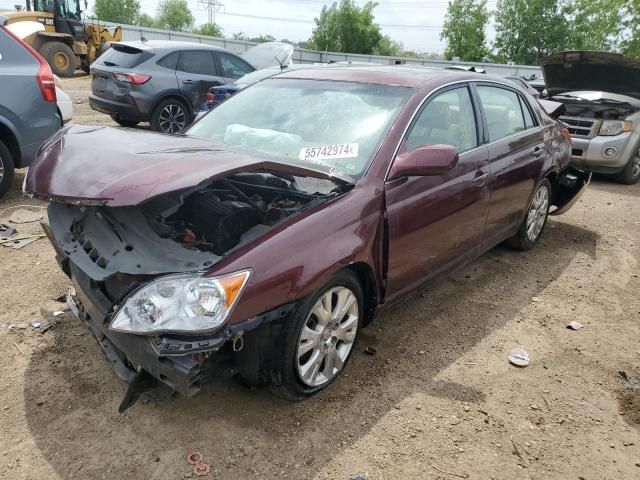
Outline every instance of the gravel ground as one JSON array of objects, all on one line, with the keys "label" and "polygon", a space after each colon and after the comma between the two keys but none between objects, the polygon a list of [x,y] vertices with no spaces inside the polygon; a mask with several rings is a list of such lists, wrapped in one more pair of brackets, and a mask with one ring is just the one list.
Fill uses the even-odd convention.
[{"label": "gravel ground", "polygon": [[[544,479],[627,480],[640,478],[640,391],[626,389],[620,370],[640,380],[640,275],[640,186],[622,186],[597,178],[570,213],[550,220],[541,243],[532,252],[520,253],[498,247],[427,291],[383,312],[361,335],[360,344],[343,378],[323,393],[302,403],[287,403],[260,389],[248,390],[227,377],[214,381],[195,399],[147,397],[122,415],[116,411],[126,389],[104,360],[95,341],[71,315],[63,314],[54,328],[42,335],[27,325],[64,306],[55,299],[66,291],[68,281],[55,264],[54,251],[45,239],[18,250],[0,247],[0,322],[27,328],[0,328],[0,380],[0,479],[168,479],[189,478],[193,469],[184,458],[188,452],[201,451],[212,470],[205,478],[228,479],[349,479],[358,475],[371,479]],[[76,102],[75,122],[113,124],[108,117],[91,111],[86,103],[87,79],[73,79],[64,85]],[[525,347],[533,359],[526,369],[509,366],[506,353],[519,344]],[[19,204],[45,205],[19,196],[23,173],[18,173],[12,194],[0,201],[0,210]],[[575,319],[586,326],[579,331],[568,330],[565,325]],[[372,345],[378,352],[370,357],[362,351]]]}]

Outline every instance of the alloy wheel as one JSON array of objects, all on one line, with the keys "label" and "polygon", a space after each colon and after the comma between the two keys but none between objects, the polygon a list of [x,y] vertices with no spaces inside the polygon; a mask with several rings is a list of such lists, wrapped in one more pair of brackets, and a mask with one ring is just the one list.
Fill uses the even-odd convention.
[{"label": "alloy wheel", "polygon": [[529,209],[526,228],[527,236],[530,241],[534,241],[537,239],[541,232],[545,222],[549,205],[549,191],[547,186],[543,184],[538,189],[535,194]]},{"label": "alloy wheel", "polygon": [[328,290],[316,301],[306,319],[298,338],[295,360],[296,370],[299,378],[307,387],[318,387],[328,383],[340,373],[353,347],[357,332],[359,316],[357,297],[349,288],[338,286]]},{"label": "alloy wheel", "polygon": [[168,104],[161,110],[159,117],[159,126],[164,133],[169,133],[173,134],[181,132],[185,128],[187,119],[185,112],[181,106],[176,104]]},{"label": "alloy wheel", "polygon": [[634,179],[639,176],[640,176],[640,152],[638,152],[632,159],[632,165],[631,174]]}]

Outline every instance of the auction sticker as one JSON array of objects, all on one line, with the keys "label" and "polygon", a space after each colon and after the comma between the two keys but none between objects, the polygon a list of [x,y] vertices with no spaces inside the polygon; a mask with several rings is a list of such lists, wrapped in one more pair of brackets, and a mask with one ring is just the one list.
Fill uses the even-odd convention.
[{"label": "auction sticker", "polygon": [[354,158],[358,157],[359,143],[350,143],[348,144],[324,145],[323,146],[309,147],[301,149],[299,155],[299,159],[307,161],[326,160],[345,158]]}]

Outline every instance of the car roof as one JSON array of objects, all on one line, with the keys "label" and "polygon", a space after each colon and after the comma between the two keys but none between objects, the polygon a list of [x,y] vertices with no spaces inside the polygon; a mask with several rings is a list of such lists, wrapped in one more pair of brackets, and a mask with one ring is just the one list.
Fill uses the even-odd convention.
[{"label": "car roof", "polygon": [[207,44],[192,42],[165,40],[146,40],[142,41],[126,41],[118,42],[115,44],[130,46],[142,50],[150,50],[154,51],[163,50],[201,50],[205,49],[229,52],[227,49]]},{"label": "car roof", "polygon": [[473,80],[480,81],[492,79],[504,83],[503,79],[490,75],[464,72],[455,70],[446,70],[415,65],[374,65],[368,66],[364,65],[350,66],[343,65],[341,66],[328,66],[290,71],[285,71],[277,76],[278,78],[307,79],[337,81],[341,81],[408,87],[418,87],[428,82],[436,82],[446,83],[459,80]]}]

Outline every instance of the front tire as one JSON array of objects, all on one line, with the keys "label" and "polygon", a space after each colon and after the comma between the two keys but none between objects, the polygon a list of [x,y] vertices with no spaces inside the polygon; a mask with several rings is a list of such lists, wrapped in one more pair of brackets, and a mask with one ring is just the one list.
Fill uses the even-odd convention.
[{"label": "front tire", "polygon": [[629,161],[623,170],[614,177],[619,182],[627,185],[631,185],[637,183],[640,179],[640,149]]},{"label": "front tire", "polygon": [[12,183],[14,175],[14,167],[15,163],[10,151],[2,141],[0,141],[0,198],[6,194]]},{"label": "front tire", "polygon": [[331,384],[343,371],[353,353],[364,310],[364,298],[362,288],[355,275],[347,271],[341,271],[319,290],[304,301],[283,330],[283,343],[278,362],[279,371],[274,375],[277,393],[290,400],[301,400],[322,390]]},{"label": "front tire", "polygon": [[171,134],[177,134],[184,130],[192,121],[192,115],[183,101],[173,98],[168,98],[160,102],[153,111],[151,122],[151,126],[152,130]]},{"label": "front tire", "polygon": [[544,230],[548,216],[550,205],[552,190],[552,186],[548,179],[544,179],[535,192],[527,210],[527,214],[524,219],[517,233],[512,237],[505,241],[506,245],[517,250],[525,251],[533,248],[538,242]]},{"label": "front tire", "polygon": [[49,63],[54,74],[60,77],[71,77],[74,75],[76,68],[76,59],[75,54],[69,46],[59,41],[50,41],[41,46],[39,51],[40,55]]}]

